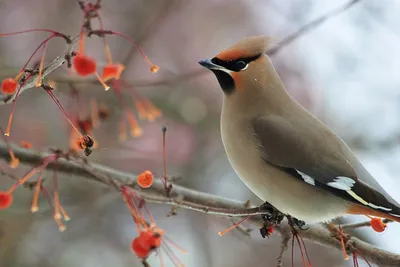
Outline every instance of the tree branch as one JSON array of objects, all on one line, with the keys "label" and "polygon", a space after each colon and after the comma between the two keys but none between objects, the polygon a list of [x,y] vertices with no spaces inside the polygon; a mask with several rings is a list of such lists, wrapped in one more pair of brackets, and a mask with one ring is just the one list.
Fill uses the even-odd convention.
[{"label": "tree branch", "polygon": [[[194,211],[221,216],[241,216],[262,214],[258,208],[244,209],[246,203],[228,199],[191,189],[178,185],[173,186],[170,197],[166,196],[163,184],[159,181],[155,181],[151,188],[143,190],[139,189],[136,184],[136,175],[113,169],[109,167],[95,163],[88,163],[81,159],[70,158],[69,160],[61,158],[58,162],[57,170],[69,174],[74,174],[85,179],[93,180],[102,184],[118,190],[121,185],[128,186],[138,191],[143,198],[149,202],[167,204]],[[369,261],[380,266],[400,266],[400,255],[385,251],[354,237],[350,238],[351,246],[364,256]],[[303,238],[322,245],[340,250],[341,246],[340,242],[333,238],[328,230],[321,225],[313,225],[307,230],[300,233]],[[21,163],[33,165],[40,165],[41,159],[50,154],[13,146],[14,153],[19,159]],[[9,161],[9,156],[6,144],[0,142],[0,157]],[[248,220],[259,227],[261,227],[262,222],[259,216],[253,216]],[[285,233],[290,230],[287,225],[282,225],[276,228],[277,232],[281,233]],[[47,168],[54,169],[54,165],[50,164]]]}]

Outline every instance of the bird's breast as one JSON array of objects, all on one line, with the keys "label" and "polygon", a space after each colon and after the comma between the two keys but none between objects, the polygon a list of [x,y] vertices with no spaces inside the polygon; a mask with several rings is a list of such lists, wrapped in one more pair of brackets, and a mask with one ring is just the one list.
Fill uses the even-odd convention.
[{"label": "bird's breast", "polygon": [[233,168],[237,174],[246,185],[251,190],[260,198],[265,201],[266,201],[271,189],[269,180],[273,173],[272,169],[265,168],[265,164],[262,159],[260,151],[256,146],[256,142],[250,120],[241,120],[236,117],[235,119],[231,118],[229,110],[223,109],[221,117],[221,135],[223,144],[228,158]]},{"label": "bird's breast", "polygon": [[344,213],[346,209],[346,203],[341,200],[314,187],[305,183],[299,179],[292,176],[263,160],[261,149],[253,131],[252,120],[248,118],[238,118],[236,113],[230,110],[229,107],[223,107],[221,118],[221,132],[223,144],[228,158],[233,168],[237,174],[250,190],[258,196],[262,201],[267,201],[283,212],[310,223],[330,220]]}]

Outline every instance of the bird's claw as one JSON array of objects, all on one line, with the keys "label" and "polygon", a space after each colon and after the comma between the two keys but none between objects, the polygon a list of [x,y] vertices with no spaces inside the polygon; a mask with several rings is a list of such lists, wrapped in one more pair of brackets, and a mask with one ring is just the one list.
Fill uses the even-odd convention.
[{"label": "bird's claw", "polygon": [[300,220],[289,215],[286,215],[289,225],[293,228],[291,229],[295,231],[295,227],[296,227],[301,230],[306,230],[310,229],[307,227],[303,227],[307,224],[304,221]]},{"label": "bird's claw", "polygon": [[270,236],[271,232],[270,233],[270,228],[281,223],[285,216],[285,214],[284,214],[278,210],[273,206],[269,203],[267,202],[260,206],[260,211],[264,211],[267,213],[263,215],[262,214],[263,225],[260,229],[260,233],[263,238],[268,237]]}]

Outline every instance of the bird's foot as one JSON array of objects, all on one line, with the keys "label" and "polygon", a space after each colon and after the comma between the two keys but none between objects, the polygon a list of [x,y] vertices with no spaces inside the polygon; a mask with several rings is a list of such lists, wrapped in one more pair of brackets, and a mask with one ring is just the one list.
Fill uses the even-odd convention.
[{"label": "bird's foot", "polygon": [[266,212],[266,214],[262,215],[263,225],[260,229],[260,233],[263,238],[268,237],[272,234],[273,228],[275,225],[279,225],[282,221],[284,219],[285,215],[274,207],[274,206],[267,202],[264,203],[264,204],[260,206],[260,211]]},{"label": "bird's foot", "polygon": [[301,230],[308,230],[309,228],[304,226],[307,224],[303,221],[293,217],[289,215],[286,215],[286,217],[290,226],[292,229],[292,231],[296,231],[295,227]]}]

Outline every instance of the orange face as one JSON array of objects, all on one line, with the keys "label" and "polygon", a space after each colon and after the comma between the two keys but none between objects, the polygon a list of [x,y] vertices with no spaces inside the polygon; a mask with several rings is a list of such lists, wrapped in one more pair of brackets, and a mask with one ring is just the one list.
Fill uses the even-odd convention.
[{"label": "orange face", "polygon": [[248,57],[247,53],[245,51],[235,50],[224,50],[216,56],[218,58],[224,61],[234,60],[236,59]]}]

